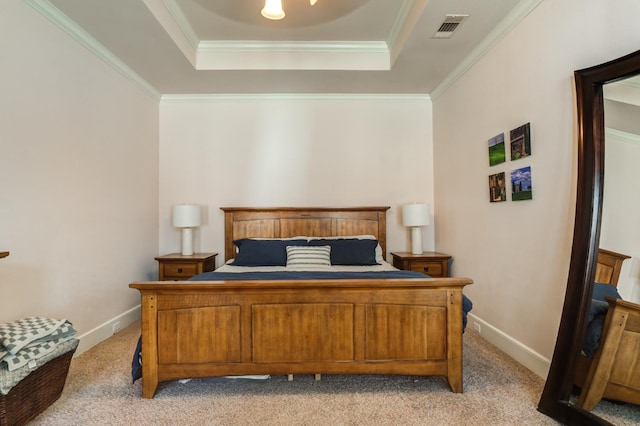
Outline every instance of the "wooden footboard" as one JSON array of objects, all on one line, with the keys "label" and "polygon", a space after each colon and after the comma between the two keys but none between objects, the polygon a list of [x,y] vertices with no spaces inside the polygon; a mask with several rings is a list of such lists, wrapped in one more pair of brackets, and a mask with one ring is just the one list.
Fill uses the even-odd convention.
[{"label": "wooden footboard", "polygon": [[142,302],[142,338],[143,398],[153,398],[159,382],[185,378],[256,374],[376,374],[437,375],[446,377],[452,392],[462,392],[462,288],[473,282],[468,278],[358,280],[266,281],[188,282],[134,282],[129,286],[140,291]]},{"label": "wooden footboard", "polygon": [[603,327],[600,344],[589,366],[589,370],[577,405],[586,410],[590,411],[598,404],[601,399],[606,398],[640,405],[640,305],[618,299],[606,297],[609,307]]},{"label": "wooden footboard", "polygon": [[[622,300],[605,297],[609,305],[602,329],[599,345],[592,360],[581,353],[578,357],[574,383],[583,389],[576,405],[590,412],[603,398],[636,404],[640,404],[640,305]],[[600,248],[596,270],[596,282],[606,283],[617,286],[623,262],[631,257],[627,255]]]}]

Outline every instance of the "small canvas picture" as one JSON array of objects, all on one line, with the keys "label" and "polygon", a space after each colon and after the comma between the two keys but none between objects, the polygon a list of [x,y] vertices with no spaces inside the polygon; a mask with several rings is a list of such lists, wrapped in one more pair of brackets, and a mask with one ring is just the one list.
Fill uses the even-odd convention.
[{"label": "small canvas picture", "polygon": [[530,126],[530,122],[521,126],[510,131],[510,141],[511,161],[526,157],[531,155]]},{"label": "small canvas picture", "polygon": [[532,190],[531,167],[528,166],[511,171],[511,179],[512,201],[528,200],[532,200]]},{"label": "small canvas picture", "polygon": [[491,166],[505,162],[506,160],[505,142],[504,133],[498,135],[493,137],[488,140],[489,164]]},{"label": "small canvas picture", "polygon": [[501,172],[489,176],[489,184],[490,198],[490,202],[501,202],[507,200],[506,194],[505,179],[505,172]]}]

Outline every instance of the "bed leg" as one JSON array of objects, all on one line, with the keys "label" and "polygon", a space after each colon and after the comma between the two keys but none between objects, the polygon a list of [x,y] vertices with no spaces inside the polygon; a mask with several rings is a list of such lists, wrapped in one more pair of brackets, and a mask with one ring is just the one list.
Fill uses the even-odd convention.
[{"label": "bed leg", "polygon": [[288,374],[287,377],[288,381],[293,381],[293,379],[294,375],[292,374]]},{"label": "bed leg", "polygon": [[143,376],[142,381],[142,397],[146,399],[150,399],[154,397],[158,386],[157,376],[151,380],[148,376],[146,377]]},{"label": "bed leg", "polygon": [[321,379],[321,374],[315,374],[315,379],[316,381],[320,381]]}]

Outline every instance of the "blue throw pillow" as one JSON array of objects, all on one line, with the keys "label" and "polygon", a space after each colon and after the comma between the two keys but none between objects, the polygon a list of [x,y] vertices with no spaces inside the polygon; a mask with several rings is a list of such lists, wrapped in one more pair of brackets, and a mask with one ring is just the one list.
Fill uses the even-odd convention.
[{"label": "blue throw pillow", "polygon": [[238,248],[238,252],[232,265],[237,266],[286,266],[287,260],[286,246],[305,246],[309,244],[306,239],[285,240],[273,239],[257,240],[259,239],[241,239],[232,241]]},{"label": "blue throw pillow", "polygon": [[594,282],[592,294],[592,299],[599,300],[605,302],[605,296],[607,296],[618,299],[622,299],[618,292],[616,287],[610,284],[598,283],[600,282]]},{"label": "blue throw pillow", "polygon": [[314,246],[331,246],[331,265],[357,265],[364,266],[377,265],[375,250],[379,242],[374,239],[341,239],[313,239],[309,241],[309,245]]}]

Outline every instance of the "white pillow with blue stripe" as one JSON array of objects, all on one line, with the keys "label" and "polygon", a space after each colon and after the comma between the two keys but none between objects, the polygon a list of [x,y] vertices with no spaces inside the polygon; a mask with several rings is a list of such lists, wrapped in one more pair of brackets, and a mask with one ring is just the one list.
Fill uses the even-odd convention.
[{"label": "white pillow with blue stripe", "polygon": [[286,266],[293,268],[321,268],[330,267],[331,265],[330,257],[331,247],[327,245],[328,246],[286,246],[287,256],[287,261]]}]

